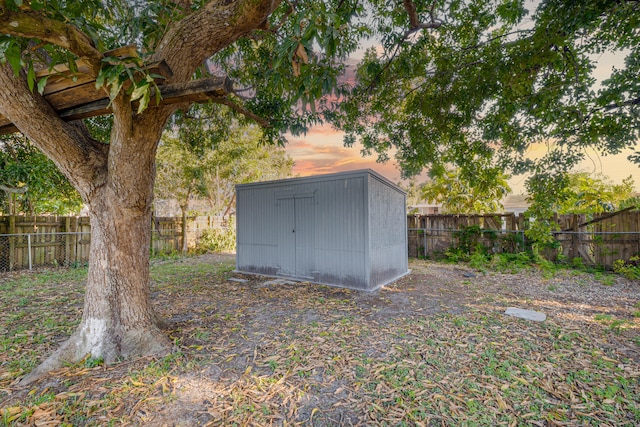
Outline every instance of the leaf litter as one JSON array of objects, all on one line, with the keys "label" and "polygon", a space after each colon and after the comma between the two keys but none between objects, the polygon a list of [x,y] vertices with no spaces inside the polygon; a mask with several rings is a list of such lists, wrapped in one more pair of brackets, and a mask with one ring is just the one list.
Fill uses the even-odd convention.
[{"label": "leaf litter", "polygon": [[[178,352],[163,359],[139,358],[108,366],[90,358],[61,370],[24,389],[17,381],[66,338],[80,319],[83,277],[48,271],[51,281],[37,280],[39,273],[13,273],[0,276],[1,299],[0,413],[4,425],[32,425],[283,426],[437,426],[445,425],[634,426],[640,424],[640,322],[637,316],[640,285],[620,278],[610,287],[598,282],[592,275],[560,272],[548,279],[534,269],[513,274],[491,273],[471,277],[463,267],[412,260],[412,274],[379,291],[367,293],[306,283],[277,283],[265,286],[265,277],[233,274],[233,256],[211,255],[153,262],[153,300],[159,314],[169,322],[167,332],[174,341]],[[548,320],[538,323],[503,315],[510,305],[545,312]]]}]

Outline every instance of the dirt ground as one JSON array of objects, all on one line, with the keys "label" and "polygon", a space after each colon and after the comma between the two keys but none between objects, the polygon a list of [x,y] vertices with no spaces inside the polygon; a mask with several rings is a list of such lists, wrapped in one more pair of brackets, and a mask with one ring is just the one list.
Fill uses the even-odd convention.
[{"label": "dirt ground", "polygon": [[[451,264],[410,259],[410,274],[391,284],[373,292],[361,292],[307,283],[283,286],[285,291],[301,286],[319,289],[326,289],[332,293],[345,293],[357,305],[371,312],[370,316],[383,318],[392,315],[400,315],[448,313],[455,314],[478,308],[501,312],[507,307],[516,307],[544,312],[548,316],[562,322],[594,323],[599,324],[593,317],[599,314],[623,319],[640,328],[640,319],[633,315],[640,310],[637,305],[640,301],[640,283],[617,275],[609,275],[611,282],[607,283],[596,275],[575,270],[558,270],[547,276],[541,270],[528,269],[513,273],[487,272],[477,271],[463,264]],[[233,254],[208,254],[181,260],[180,264],[223,263],[232,263],[236,261]],[[246,288],[268,288],[275,292],[278,285],[262,285],[274,279],[255,275],[232,274],[228,277],[247,280]],[[640,353],[634,353],[633,349],[628,349],[630,356],[640,357]],[[240,286],[239,282],[231,282],[236,286]]]},{"label": "dirt ground", "polygon": [[[411,274],[375,292],[367,293],[306,283],[284,284],[269,284],[272,278],[232,273],[229,277],[247,282],[228,281],[225,285],[225,301],[220,301],[214,306],[204,301],[190,301],[187,305],[192,309],[175,314],[170,320],[181,325],[185,338],[190,325],[198,324],[201,310],[213,312],[241,313],[233,319],[241,336],[220,337],[220,347],[232,348],[232,354],[222,363],[208,365],[198,372],[182,377],[176,385],[176,400],[161,408],[147,419],[150,424],[179,426],[197,424],[223,425],[219,420],[224,418],[225,408],[214,409],[220,393],[247,393],[245,380],[248,369],[265,376],[273,371],[256,360],[280,360],[276,346],[286,347],[288,338],[295,343],[296,328],[308,324],[326,324],[332,322],[331,315],[347,308],[354,321],[370,325],[385,325],[397,318],[408,319],[443,315],[460,316],[471,312],[501,315],[508,306],[540,311],[548,315],[548,320],[568,331],[578,330],[585,336],[601,336],[608,324],[599,319],[617,319],[626,325],[620,334],[606,334],[607,339],[597,342],[620,359],[633,361],[636,376],[640,358],[639,336],[640,319],[636,317],[640,300],[640,284],[619,276],[605,285],[595,275],[569,270],[559,270],[549,277],[540,271],[528,270],[512,274],[478,272],[465,266],[412,260],[410,264]],[[306,409],[290,417],[304,425],[314,425],[312,408],[326,409],[348,399],[345,390],[350,386],[345,382],[333,381],[331,386],[319,388],[313,400],[301,406]],[[316,425],[370,425],[357,412],[337,411]],[[186,259],[185,263],[233,262],[233,255],[217,255]],[[385,358],[372,337],[371,346],[363,350],[369,356]],[[236,385],[225,389],[211,385],[220,382]],[[248,292],[260,295],[255,299],[247,299]],[[531,425],[554,425],[546,422],[541,424],[532,421]],[[158,295],[160,307],[164,295]],[[317,377],[318,384],[326,382]],[[456,425],[443,421],[442,425]],[[312,368],[313,373],[323,369]],[[248,425],[261,425],[259,421]]]},{"label": "dirt ground", "polygon": [[[70,367],[25,390],[14,382],[5,388],[0,383],[0,407],[31,412],[25,425],[69,425],[228,426],[299,425],[303,426],[472,425],[568,425],[640,425],[640,284],[615,275],[599,276],[571,270],[559,270],[549,274],[532,268],[515,273],[481,273],[466,266],[410,260],[411,273],[390,285],[369,293],[300,282],[274,282],[270,278],[233,273],[234,255],[210,254],[197,257],[152,261],[152,270],[170,266],[152,282],[152,296],[157,312],[168,321],[167,334],[175,341],[176,355],[168,359],[140,359],[106,367]],[[548,320],[535,322],[505,316],[507,306],[544,312]],[[24,403],[46,393],[55,397],[45,403]],[[56,343],[16,351],[48,352]]]}]

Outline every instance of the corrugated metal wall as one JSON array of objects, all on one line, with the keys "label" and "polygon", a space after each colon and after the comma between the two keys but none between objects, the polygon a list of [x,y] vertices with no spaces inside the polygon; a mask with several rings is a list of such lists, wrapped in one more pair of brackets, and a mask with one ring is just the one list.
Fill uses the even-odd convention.
[{"label": "corrugated metal wall", "polygon": [[[276,201],[271,192],[262,191],[258,188],[248,188],[237,191],[236,200],[237,211],[236,215],[237,243],[237,250],[236,261],[238,269],[262,274],[275,275],[278,270],[278,250],[280,234],[279,230],[285,225],[286,221],[275,211]],[[237,208],[241,206],[241,212]]]},{"label": "corrugated metal wall", "polygon": [[366,207],[366,176],[361,174],[353,176],[341,176],[329,181],[323,181],[318,189],[316,221],[316,256],[317,264],[316,268],[317,281],[321,283],[336,284],[356,288],[368,288],[368,283],[366,259],[367,226]]},{"label": "corrugated metal wall", "polygon": [[406,197],[404,193],[373,175],[369,175],[369,210],[370,252],[371,267],[370,274],[370,284],[374,287],[381,286],[407,273],[408,269],[408,255],[406,213]]},{"label": "corrugated metal wall", "polygon": [[[406,219],[403,193],[368,171],[352,172],[237,186],[237,270],[262,274],[290,276],[311,281],[360,289],[372,289],[406,273]],[[378,203],[399,205],[377,207]],[[370,259],[375,251],[375,260]],[[398,249],[403,244],[405,249]]]}]

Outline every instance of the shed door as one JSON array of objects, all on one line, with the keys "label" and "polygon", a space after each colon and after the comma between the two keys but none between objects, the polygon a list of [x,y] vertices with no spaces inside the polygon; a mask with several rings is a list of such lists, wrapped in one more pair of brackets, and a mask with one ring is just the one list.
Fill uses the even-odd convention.
[{"label": "shed door", "polygon": [[314,196],[297,195],[291,198],[283,198],[278,200],[281,223],[279,241],[280,268],[279,274],[303,277],[313,279],[311,272],[314,268],[314,243],[315,217]]}]

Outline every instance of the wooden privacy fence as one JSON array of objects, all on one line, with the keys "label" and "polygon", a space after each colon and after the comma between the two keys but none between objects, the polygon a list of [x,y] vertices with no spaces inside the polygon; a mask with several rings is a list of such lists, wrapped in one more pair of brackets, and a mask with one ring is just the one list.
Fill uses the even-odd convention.
[{"label": "wooden privacy fence", "polygon": [[[442,253],[451,248],[460,246],[462,237],[459,231],[474,226],[479,230],[485,230],[474,237],[474,244],[479,244],[494,252],[516,252],[524,250],[524,217],[510,214],[470,215],[438,214],[431,215],[409,215],[407,219],[408,231],[409,256],[413,257],[437,253]],[[500,236],[500,241],[496,238]]]},{"label": "wooden privacy fence", "polygon": [[[32,216],[0,216],[0,271],[8,271],[31,268],[37,266],[67,266],[82,265],[88,261],[90,249],[90,225],[88,217]],[[151,226],[152,230],[151,253],[156,254],[168,253],[180,250],[182,246],[181,218],[154,218]]]},{"label": "wooden privacy fence", "polygon": [[[409,256],[415,257],[443,253],[452,248],[463,248],[473,251],[479,244],[491,253],[514,253],[524,251],[528,244],[525,233],[529,225],[529,219],[523,215],[509,214],[472,215],[408,215],[408,234]],[[613,213],[596,214],[589,221],[585,215],[556,215],[555,220],[559,226],[559,230],[553,234],[558,244],[557,250],[546,250],[544,255],[552,259],[557,258],[559,254],[570,260],[581,258],[585,264],[612,267],[615,260],[629,261],[632,257],[640,255],[640,210],[627,209]]]},{"label": "wooden privacy fence", "polygon": [[570,259],[580,258],[587,264],[611,267],[616,260],[629,261],[632,257],[640,255],[640,210],[626,209],[618,212],[598,214],[594,215],[592,219],[588,220],[585,215],[564,215],[556,218],[561,230],[554,235],[561,245],[563,255]]},{"label": "wooden privacy fence", "polygon": [[[69,266],[85,264],[88,260],[90,248],[90,226],[88,217],[42,217],[0,216],[0,272],[42,266]],[[408,234],[409,256],[414,257],[442,253],[451,248],[467,245],[473,250],[478,243],[492,253],[508,252],[515,253],[525,250],[528,243],[524,233],[530,223],[525,216],[512,214],[493,214],[489,215],[408,215]],[[587,264],[611,267],[616,260],[629,261],[632,257],[640,255],[640,210],[625,210],[620,212],[595,215],[589,221],[585,215],[564,215],[555,217],[560,229],[554,234],[559,246],[558,250],[544,253],[551,259],[562,253],[567,259],[580,258]],[[178,251],[182,249],[182,219],[171,217],[155,217],[151,225],[152,230],[151,251],[153,255]],[[200,216],[188,218],[187,240],[190,246],[194,246],[197,239],[203,230],[220,224],[220,218]]]}]

